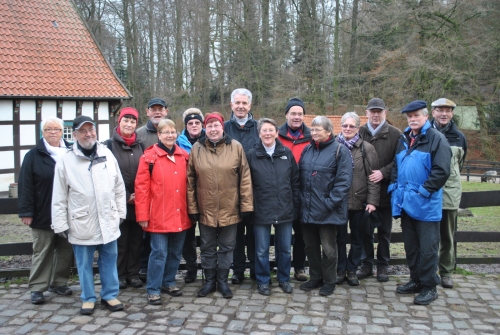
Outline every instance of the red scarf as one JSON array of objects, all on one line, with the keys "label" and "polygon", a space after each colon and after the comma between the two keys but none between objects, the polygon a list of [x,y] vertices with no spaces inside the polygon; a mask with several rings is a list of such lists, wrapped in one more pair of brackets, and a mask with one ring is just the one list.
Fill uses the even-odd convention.
[{"label": "red scarf", "polygon": [[131,137],[127,138],[126,138],[121,134],[120,127],[117,127],[117,133],[122,137],[125,142],[127,146],[131,146],[136,140],[136,133],[134,132]]}]

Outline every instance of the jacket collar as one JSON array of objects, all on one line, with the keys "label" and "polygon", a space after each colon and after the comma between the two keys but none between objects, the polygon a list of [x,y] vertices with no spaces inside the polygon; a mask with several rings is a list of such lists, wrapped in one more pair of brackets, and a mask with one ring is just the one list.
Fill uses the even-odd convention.
[{"label": "jacket collar", "polygon": [[[256,156],[260,158],[263,158],[270,157],[267,153],[261,140],[259,140],[259,142],[255,144],[256,152]],[[276,140],[276,144],[274,152],[272,156],[274,157],[276,156],[283,155],[285,152],[284,146],[278,138]]]},{"label": "jacket collar", "polygon": [[[425,136],[427,132],[431,127],[431,124],[429,120],[427,120],[423,126],[420,131],[421,135],[421,137]],[[409,136],[409,134],[411,130],[412,129],[408,126],[404,131],[404,134]]]},{"label": "jacket collar", "polygon": [[[304,123],[302,125],[302,137],[296,140],[297,141],[303,142],[310,141],[312,137],[310,132],[310,128]],[[283,125],[278,128],[279,137],[280,136],[289,140],[293,141],[293,139],[288,136],[288,129],[289,129],[287,124],[286,121]]]},{"label": "jacket collar", "polygon": [[[248,119],[245,124],[244,127],[245,128],[251,128],[255,126],[255,120],[253,115],[251,111],[248,114]],[[234,116],[234,112],[231,112],[230,118],[230,122],[235,126],[240,129],[241,129],[241,127],[236,120],[236,117]]]},{"label": "jacket collar", "polygon": [[[232,140],[232,139],[229,135],[224,132],[224,134],[222,138],[218,143],[217,141],[217,146],[221,145],[222,144],[230,144]],[[198,139],[198,142],[202,145],[206,147],[206,145],[207,141],[211,143],[207,136],[206,137],[206,133],[202,133],[204,134]]]},{"label": "jacket collar", "polygon": [[[332,134],[332,136],[329,140],[319,143],[319,149],[322,149],[326,147],[335,142],[336,137]],[[316,148],[316,141],[312,140],[311,141],[311,145],[315,150]]]}]

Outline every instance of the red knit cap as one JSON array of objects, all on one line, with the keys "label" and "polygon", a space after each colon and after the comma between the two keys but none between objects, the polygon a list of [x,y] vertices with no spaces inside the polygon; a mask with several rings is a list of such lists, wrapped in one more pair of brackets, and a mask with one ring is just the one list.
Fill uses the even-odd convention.
[{"label": "red knit cap", "polygon": [[138,112],[135,108],[130,107],[126,107],[122,109],[121,109],[118,121],[119,124],[121,120],[124,116],[128,115],[131,116],[137,120],[138,120],[139,113]]},{"label": "red knit cap", "polygon": [[206,128],[207,124],[215,121],[214,119],[218,120],[221,124],[223,128],[224,126],[224,119],[223,115],[218,112],[213,112],[208,114],[205,116],[205,120],[204,124]]}]

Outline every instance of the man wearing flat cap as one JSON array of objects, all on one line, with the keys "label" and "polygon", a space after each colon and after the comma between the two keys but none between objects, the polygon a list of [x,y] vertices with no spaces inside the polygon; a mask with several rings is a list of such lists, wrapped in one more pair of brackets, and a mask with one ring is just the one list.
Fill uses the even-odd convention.
[{"label": "man wearing flat cap", "polygon": [[[303,121],[306,112],[304,102],[299,98],[291,98],[288,102],[285,111],[286,122],[278,129],[278,136],[282,143],[291,150],[297,163],[299,163],[302,152],[312,139],[310,130]],[[304,240],[303,242],[302,226],[299,220],[295,220],[293,223],[294,238],[293,239],[293,251],[292,264],[294,268],[294,276],[297,281],[307,281],[307,276],[304,269],[306,257]]]},{"label": "man wearing flat cap", "polygon": [[449,288],[453,287],[452,273],[455,268],[454,234],[457,226],[457,218],[459,205],[461,198],[462,188],[460,180],[460,171],[464,163],[467,151],[467,143],[464,135],[458,128],[452,119],[456,105],[453,101],[445,98],[440,98],[432,103],[432,113],[434,118],[431,122],[431,126],[441,132],[446,138],[452,150],[451,167],[450,175],[443,189],[442,218],[440,224],[440,239],[439,260],[438,264],[442,287]]},{"label": "man wearing flat cap", "polygon": [[427,103],[421,100],[417,100],[408,104],[402,111],[406,116],[409,127],[404,130],[398,145],[391,175],[391,183],[387,191],[391,193],[392,213],[395,218],[401,217],[401,225],[407,261],[410,269],[410,281],[403,285],[398,286],[396,292],[400,294],[411,294],[420,293],[414,299],[414,303],[418,305],[428,305],[438,297],[436,286],[440,281],[437,274],[440,222],[442,215],[442,189],[450,175],[451,149],[446,139],[442,133],[432,127],[428,119]]}]

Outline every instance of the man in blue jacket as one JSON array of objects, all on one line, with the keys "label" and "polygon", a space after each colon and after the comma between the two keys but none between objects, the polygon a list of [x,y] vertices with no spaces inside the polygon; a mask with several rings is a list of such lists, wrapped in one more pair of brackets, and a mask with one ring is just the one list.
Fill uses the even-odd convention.
[{"label": "man in blue jacket", "polygon": [[444,135],[432,127],[428,119],[427,103],[421,100],[417,100],[408,104],[402,111],[407,117],[408,125],[401,137],[396,151],[389,189],[391,193],[392,213],[394,217],[401,217],[401,224],[407,261],[410,269],[410,281],[404,285],[398,286],[396,292],[400,294],[409,294],[420,293],[414,298],[414,303],[420,305],[428,305],[438,297],[436,285],[440,283],[440,279],[437,273],[440,230],[440,222],[442,215],[442,188],[450,175],[451,149]]}]

